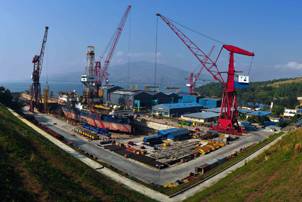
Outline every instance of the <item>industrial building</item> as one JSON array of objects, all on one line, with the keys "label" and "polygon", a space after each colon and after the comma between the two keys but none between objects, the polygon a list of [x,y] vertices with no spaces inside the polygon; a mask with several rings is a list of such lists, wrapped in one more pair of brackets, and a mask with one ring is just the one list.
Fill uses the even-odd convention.
[{"label": "industrial building", "polygon": [[201,104],[195,103],[173,103],[171,104],[162,104],[156,105],[152,107],[152,114],[155,115],[167,117],[179,117],[184,114],[190,113],[199,112],[203,109],[203,106]]},{"label": "industrial building", "polygon": [[218,113],[212,112],[207,112],[203,111],[201,112],[192,113],[188,114],[185,114],[181,116],[181,119],[187,121],[194,123],[201,123],[212,122],[218,119],[219,115]]},{"label": "industrial building", "polygon": [[299,109],[293,109],[285,108],[284,110],[283,117],[290,117],[288,118],[293,117],[298,114],[302,114],[302,109],[297,108]]},{"label": "industrial building", "polygon": [[170,97],[170,101],[172,101],[169,103],[178,103],[179,99],[179,95],[177,93],[171,92],[163,92]]},{"label": "industrial building", "polygon": [[156,91],[148,91],[146,92],[152,96],[152,100],[154,105],[158,104],[169,103],[173,103],[174,99],[168,95],[162,92]]},{"label": "industrial building", "polygon": [[110,99],[110,103],[116,105],[120,106],[124,106],[129,109],[134,108],[140,109],[143,108],[150,108],[152,105],[152,95],[140,90],[125,90],[119,89],[121,90],[117,90],[111,93]]},{"label": "industrial building", "polygon": [[179,97],[178,102],[181,103],[196,103],[197,101],[197,97],[195,95],[185,94],[179,94]]},{"label": "industrial building", "polygon": [[205,108],[216,108],[221,106],[221,99],[211,98],[199,98],[198,101],[198,103],[202,105]]},{"label": "industrial building", "polygon": [[111,97],[111,93],[117,90],[121,90],[122,88],[123,87],[112,85],[104,85],[103,87],[102,85],[101,92],[101,96],[103,96],[103,103],[108,103],[112,100],[110,99]]}]

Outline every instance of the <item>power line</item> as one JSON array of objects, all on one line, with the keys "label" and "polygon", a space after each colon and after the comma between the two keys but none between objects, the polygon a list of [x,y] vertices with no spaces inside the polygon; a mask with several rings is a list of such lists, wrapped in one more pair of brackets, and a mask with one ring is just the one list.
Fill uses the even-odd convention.
[{"label": "power line", "polygon": [[156,18],[156,26],[155,41],[155,53],[154,58],[155,56],[154,61],[154,87],[156,86],[157,80],[157,61],[158,53],[157,55],[158,51],[158,18]]},{"label": "power line", "polygon": [[204,38],[208,38],[207,39],[218,43],[222,45],[225,44],[225,43],[208,35],[201,32],[193,29],[189,27],[179,23],[173,20],[168,18],[169,20],[178,25],[192,32],[204,37]]}]

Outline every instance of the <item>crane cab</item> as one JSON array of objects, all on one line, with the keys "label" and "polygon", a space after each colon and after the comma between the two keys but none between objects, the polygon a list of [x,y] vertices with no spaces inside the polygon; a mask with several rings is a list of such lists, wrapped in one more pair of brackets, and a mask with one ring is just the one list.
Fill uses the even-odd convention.
[{"label": "crane cab", "polygon": [[239,89],[243,89],[248,87],[249,85],[249,76],[247,75],[237,74],[235,77],[235,88]]},{"label": "crane cab", "polygon": [[81,75],[81,82],[87,82],[88,81],[87,76],[88,75]]}]

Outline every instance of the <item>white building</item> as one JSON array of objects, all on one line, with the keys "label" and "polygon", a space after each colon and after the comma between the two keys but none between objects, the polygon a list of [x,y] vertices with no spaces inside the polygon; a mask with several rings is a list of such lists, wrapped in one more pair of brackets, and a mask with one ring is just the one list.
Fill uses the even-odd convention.
[{"label": "white building", "polygon": [[283,116],[286,117],[294,117],[297,113],[297,109],[293,109],[285,108],[284,111]]}]

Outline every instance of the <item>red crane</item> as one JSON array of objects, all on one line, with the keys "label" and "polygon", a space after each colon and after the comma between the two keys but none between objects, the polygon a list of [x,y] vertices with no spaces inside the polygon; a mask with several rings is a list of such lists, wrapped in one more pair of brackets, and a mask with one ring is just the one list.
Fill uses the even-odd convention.
[{"label": "red crane", "polygon": [[122,17],[120,22],[115,33],[114,34],[112,39],[110,48],[107,55],[106,54],[105,61],[104,59],[102,66],[100,62],[96,62],[96,71],[97,75],[96,76],[99,81],[99,85],[102,85],[104,81],[107,85],[109,81],[108,78],[109,74],[108,72],[108,68],[110,64],[113,54],[115,50],[120,37],[122,32],[128,16],[131,9],[131,5],[129,5],[126,10],[123,16]]},{"label": "red crane", "polygon": [[[189,74],[187,86],[190,94],[196,94],[195,92],[196,82],[198,81],[202,71],[204,68],[204,66],[201,66],[196,74],[195,74],[192,72]],[[210,57],[215,47],[216,46],[212,46],[212,47],[209,53],[208,54],[209,58]],[[202,62],[206,64],[208,59],[206,57]]]},{"label": "red crane", "polygon": [[40,54],[34,56],[32,62],[34,66],[33,65],[32,79],[32,83],[30,91],[31,95],[30,111],[34,111],[34,107],[38,108],[41,102],[41,92],[40,77],[42,69],[44,53],[47,40],[48,30],[49,29],[47,25],[45,28],[44,35],[40,52]]},{"label": "red crane", "polygon": [[[204,69],[205,69],[210,73],[213,78],[221,83],[223,87],[223,92],[221,108],[219,117],[217,125],[211,127],[220,132],[239,135],[243,132],[242,128],[238,125],[238,119],[237,98],[234,84],[235,80],[234,54],[239,54],[247,56],[254,56],[254,53],[242,49],[235,46],[229,45],[223,45],[215,61],[214,61],[204,52],[188,37],[173,24],[169,19],[165,17],[160,14],[155,14],[163,20],[178,37],[190,51],[200,63]],[[217,61],[223,49],[227,50],[230,54],[228,70],[227,75],[227,81],[225,82],[216,64]]]}]

